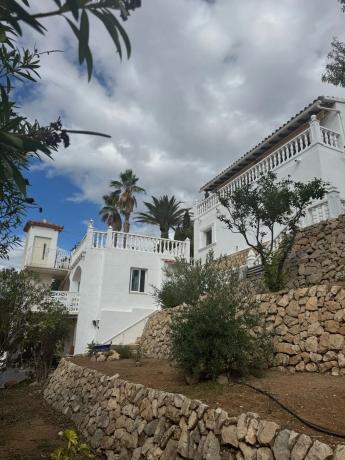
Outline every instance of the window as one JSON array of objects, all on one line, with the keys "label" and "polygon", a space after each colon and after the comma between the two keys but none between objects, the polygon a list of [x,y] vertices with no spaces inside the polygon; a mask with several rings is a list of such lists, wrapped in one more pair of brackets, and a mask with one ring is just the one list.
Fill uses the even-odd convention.
[{"label": "window", "polygon": [[210,228],[205,231],[204,230],[205,246],[211,245],[213,241],[212,234],[212,228]]},{"label": "window", "polygon": [[132,268],[131,271],[130,288],[130,292],[134,292],[143,293],[145,292],[145,285],[146,275],[147,269]]}]

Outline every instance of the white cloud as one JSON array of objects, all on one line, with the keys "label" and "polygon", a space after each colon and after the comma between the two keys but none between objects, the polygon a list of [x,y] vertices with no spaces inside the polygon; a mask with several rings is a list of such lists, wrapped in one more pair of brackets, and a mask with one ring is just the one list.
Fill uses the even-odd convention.
[{"label": "white cloud", "polygon": [[29,100],[23,101],[24,109],[33,117],[47,122],[61,115],[65,125],[71,128],[91,129],[111,134],[112,140],[73,135],[70,149],[61,149],[48,164],[50,174],[66,174],[81,191],[70,200],[100,202],[110,180],[116,178],[123,169],[130,167],[136,172],[149,195],[173,194],[191,204],[200,186],[221,169],[225,167],[320,94],[344,95],[344,90],[322,84],[320,79],[332,36],[342,35],[345,18],[336,0],[311,0],[305,3],[298,0],[245,0],[219,0],[212,2],[197,0],[169,0],[158,2],[144,0],[142,8],[136,11],[125,25],[131,38],[134,53],[129,61],[119,62],[110,40],[97,22],[91,36],[97,72],[102,77],[89,83],[75,63],[76,53],[75,42],[64,21],[55,19],[46,23],[50,31],[43,40],[36,35],[31,37],[41,49],[64,48],[66,52],[42,57],[41,82]]},{"label": "white cloud", "polygon": [[8,255],[9,259],[8,260],[4,259],[0,259],[0,270],[10,268],[20,269],[22,265],[23,258],[24,252],[24,247],[23,242],[22,240],[22,245],[16,247],[10,250]]}]

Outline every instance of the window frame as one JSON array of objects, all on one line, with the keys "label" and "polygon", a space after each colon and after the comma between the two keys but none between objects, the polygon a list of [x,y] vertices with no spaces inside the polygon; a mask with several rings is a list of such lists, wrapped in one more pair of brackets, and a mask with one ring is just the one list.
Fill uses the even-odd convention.
[{"label": "window frame", "polygon": [[[199,239],[200,243],[200,250],[206,249],[211,247],[216,244],[216,230],[214,222],[210,225],[208,225],[200,229],[200,235]],[[207,236],[206,236],[208,232],[211,232],[211,236],[212,240],[210,244],[207,244]]]},{"label": "window frame", "polygon": [[[130,270],[129,290],[129,293],[134,294],[146,294],[147,276],[148,269],[147,268],[135,267],[131,267]],[[138,290],[132,290],[132,286],[133,274],[135,270],[139,271],[139,273]],[[143,291],[139,290],[141,289],[142,275],[143,271],[144,273],[144,284]]]}]

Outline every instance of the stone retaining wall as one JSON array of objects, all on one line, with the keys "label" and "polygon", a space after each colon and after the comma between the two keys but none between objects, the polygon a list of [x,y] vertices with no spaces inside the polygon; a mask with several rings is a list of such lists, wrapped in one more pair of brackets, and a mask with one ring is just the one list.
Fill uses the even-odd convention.
[{"label": "stone retaining wall", "polygon": [[[331,373],[335,375],[345,375],[345,289],[340,286],[319,285],[308,288],[304,288],[276,293],[258,295],[259,309],[268,329],[274,333],[275,356],[273,364],[281,369],[286,367],[290,372],[301,371]],[[141,344],[144,352],[147,356],[155,358],[163,358],[169,355],[169,325],[173,316],[180,312],[181,306],[173,309],[159,311],[148,320],[141,340]]]},{"label": "stone retaining wall", "polygon": [[316,284],[333,283],[345,279],[345,215],[342,215],[335,219],[329,220],[307,227],[297,234],[295,242],[291,253],[286,262],[286,268],[288,272],[289,288],[311,286]]},{"label": "stone retaining wall", "polygon": [[261,420],[256,413],[245,413],[235,417],[229,417],[221,408],[213,409],[197,400],[191,400],[184,396],[146,388],[142,385],[121,380],[118,376],[108,377],[94,370],[78,366],[63,359],[44,391],[44,397],[55,409],[69,417],[76,425],[80,433],[93,447],[105,454],[108,460],[120,460],[158,459],[163,460],[186,459],[213,460],[304,460],[345,460],[345,445],[339,445],[334,449],[327,445],[304,434],[298,434],[289,430],[281,430],[277,423]]}]

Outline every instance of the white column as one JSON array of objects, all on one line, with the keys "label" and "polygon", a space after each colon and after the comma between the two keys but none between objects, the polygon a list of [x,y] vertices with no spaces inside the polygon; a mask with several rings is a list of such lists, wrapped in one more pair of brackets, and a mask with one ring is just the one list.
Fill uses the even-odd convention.
[{"label": "white column", "polygon": [[89,249],[90,248],[93,246],[93,233],[94,229],[93,224],[94,221],[91,219],[90,218],[89,224],[87,230],[86,241],[86,245]]},{"label": "white column", "polygon": [[322,137],[321,133],[320,124],[319,120],[318,120],[316,115],[312,115],[309,124],[310,124],[311,138],[311,142],[312,144],[317,143],[321,143],[322,141]]},{"label": "white column", "polygon": [[342,212],[342,207],[341,202],[340,193],[336,187],[332,186],[331,185],[328,189],[327,196],[329,215],[330,218],[335,218],[339,216]]},{"label": "white column", "polygon": [[248,267],[249,268],[253,267],[256,259],[256,255],[253,249],[251,248],[248,253],[246,263]]},{"label": "white column", "polygon": [[187,237],[185,241],[186,245],[185,246],[185,258],[189,263],[190,259],[190,239]]},{"label": "white column", "polygon": [[113,229],[110,225],[107,230],[106,242],[105,246],[106,248],[110,248],[113,247],[112,240]]}]

